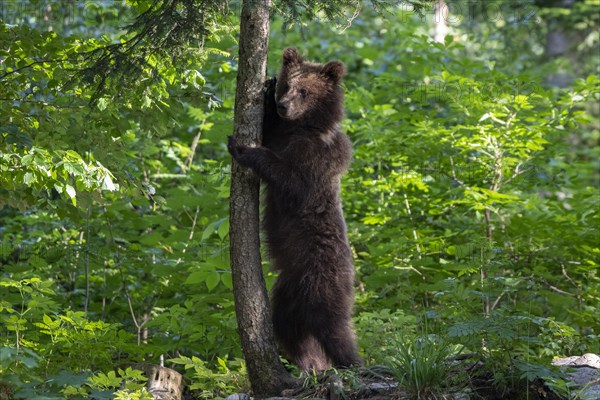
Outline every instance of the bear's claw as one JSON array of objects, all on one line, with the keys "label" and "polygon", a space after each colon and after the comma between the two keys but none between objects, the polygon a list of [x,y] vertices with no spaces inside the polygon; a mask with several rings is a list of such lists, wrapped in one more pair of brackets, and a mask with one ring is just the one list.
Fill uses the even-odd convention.
[{"label": "bear's claw", "polygon": [[276,84],[277,78],[271,78],[266,80],[264,85],[265,91],[265,114],[272,113],[275,111],[276,104],[275,99]]},{"label": "bear's claw", "polygon": [[228,136],[228,140],[227,147],[229,152],[235,160],[239,157],[238,145],[237,140],[233,135],[229,135],[231,136]]}]

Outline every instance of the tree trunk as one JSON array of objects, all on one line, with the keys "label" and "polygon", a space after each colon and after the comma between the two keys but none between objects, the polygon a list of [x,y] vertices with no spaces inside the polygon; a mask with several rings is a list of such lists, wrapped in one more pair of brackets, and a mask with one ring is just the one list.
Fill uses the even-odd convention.
[{"label": "tree trunk", "polygon": [[[237,320],[241,343],[249,378],[255,398],[280,395],[281,391],[292,384],[292,379],[280,362],[273,333],[267,291],[262,273],[259,236],[259,180],[250,169],[243,168],[233,161],[232,168],[230,202],[230,249],[233,286]],[[240,142],[248,145],[260,143],[264,108],[264,98],[263,85],[265,80],[271,1],[244,0],[242,8],[239,47],[239,58],[234,118],[234,135],[238,137]]]},{"label": "tree trunk", "polygon": [[437,0],[434,6],[435,13],[434,14],[434,42],[445,44],[445,38],[449,31],[447,22],[449,17],[450,11],[447,4],[444,0]]},{"label": "tree trunk", "polygon": [[[566,18],[560,17],[554,17],[547,21],[547,29],[545,49],[545,56],[547,60],[551,60],[561,57],[565,57],[570,61],[570,65],[577,65],[578,60],[577,45],[581,40],[580,33],[564,20]],[[561,87],[566,87],[570,85],[574,79],[572,71],[563,70],[557,71],[545,78],[546,82],[549,86]],[[549,7],[572,8],[577,0],[555,0],[548,2],[544,2],[542,7]]]}]

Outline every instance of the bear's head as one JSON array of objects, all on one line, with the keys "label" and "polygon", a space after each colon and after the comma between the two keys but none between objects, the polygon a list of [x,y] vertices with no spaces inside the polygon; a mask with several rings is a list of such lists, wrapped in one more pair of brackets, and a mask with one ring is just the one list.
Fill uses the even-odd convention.
[{"label": "bear's head", "polygon": [[318,64],[304,61],[295,48],[285,48],[283,55],[283,64],[277,81],[275,97],[277,108],[277,112],[281,118],[292,121],[309,120],[316,123],[323,120],[340,120],[343,113],[343,93],[339,84],[345,73],[345,65],[338,61],[332,61],[325,64]]}]

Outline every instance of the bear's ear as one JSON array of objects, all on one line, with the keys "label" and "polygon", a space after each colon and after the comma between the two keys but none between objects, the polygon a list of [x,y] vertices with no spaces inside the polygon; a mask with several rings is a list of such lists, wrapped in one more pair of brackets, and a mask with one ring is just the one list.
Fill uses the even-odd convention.
[{"label": "bear's ear", "polygon": [[345,74],[345,68],[344,64],[339,61],[331,61],[324,65],[320,72],[330,80],[335,83],[339,83]]},{"label": "bear's ear", "polygon": [[284,66],[288,66],[302,63],[302,59],[295,48],[286,48],[283,53],[283,64]]}]

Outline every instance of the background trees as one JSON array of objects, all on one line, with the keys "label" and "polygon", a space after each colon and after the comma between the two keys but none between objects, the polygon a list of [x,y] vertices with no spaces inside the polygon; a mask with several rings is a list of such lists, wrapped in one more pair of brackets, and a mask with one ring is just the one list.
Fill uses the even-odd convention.
[{"label": "background trees", "polygon": [[[356,325],[366,361],[386,364],[388,354],[424,335],[436,335],[454,349],[480,354],[497,387],[517,394],[527,381],[549,373],[545,368],[552,356],[597,352],[598,254],[598,87],[597,36],[590,2],[581,1],[568,8],[536,8],[533,2],[447,2],[449,35],[444,44],[433,44],[434,13],[426,7],[419,16],[406,2],[381,15],[365,4],[350,25],[337,11],[294,10],[287,2],[276,2],[270,37],[268,76],[276,72],[282,47],[293,45],[315,60],[341,59],[347,66],[345,129],[355,144],[355,161],[344,183],[344,204],[358,271]],[[137,15],[157,15],[180,24],[199,17],[190,1],[170,2],[172,15],[151,7],[150,2],[116,2],[11,2],[2,12],[0,70],[0,341],[1,387],[29,399],[37,396],[78,397],[85,393],[108,397],[125,379],[136,380],[132,372],[108,376],[115,367],[143,360],[180,366],[196,396],[212,397],[248,388],[236,326],[228,253],[230,163],[223,143],[232,130],[238,39],[237,5],[207,2],[213,10],[202,14],[204,28],[197,31],[167,31],[164,43],[142,38],[143,24],[128,33],[123,27]],[[564,25],[578,27],[577,57],[566,64],[560,57],[548,63],[544,48],[551,18],[564,14]],[[546,77],[568,66],[574,80],[559,90],[546,84]],[[103,57],[108,67],[127,75],[98,75]],[[339,26],[322,18],[304,18],[302,12],[332,16]],[[123,55],[139,39],[140,50]],[[265,264],[267,287],[274,280]]]}]

